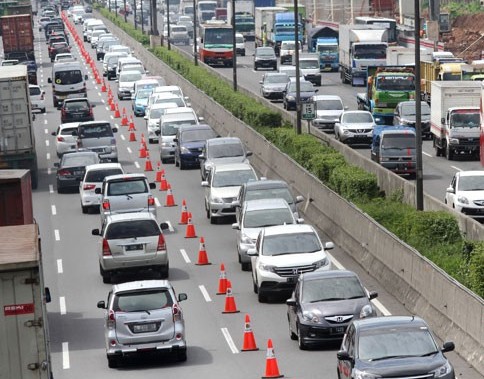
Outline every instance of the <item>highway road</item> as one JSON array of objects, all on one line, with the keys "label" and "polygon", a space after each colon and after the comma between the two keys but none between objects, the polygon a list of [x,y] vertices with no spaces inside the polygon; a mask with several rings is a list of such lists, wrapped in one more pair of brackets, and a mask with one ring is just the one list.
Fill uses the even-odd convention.
[{"label": "highway road", "polygon": [[[232,219],[221,225],[211,225],[205,217],[199,170],[180,171],[171,164],[164,165],[167,179],[172,186],[177,207],[164,207],[166,192],[154,191],[157,201],[159,222],[166,221],[173,227],[166,235],[170,261],[170,280],[178,292],[187,292],[188,300],[182,304],[186,322],[188,346],[188,361],[182,364],[166,361],[133,363],[119,369],[108,369],[105,355],[103,328],[103,311],[96,308],[97,301],[106,299],[110,286],[102,283],[98,267],[97,256],[101,245],[98,237],[91,236],[91,229],[100,227],[100,214],[82,214],[77,193],[57,194],[55,186],[55,170],[53,166],[56,161],[54,137],[49,134],[60,124],[60,113],[51,106],[51,87],[47,83],[51,68],[44,38],[36,31],[36,56],[40,64],[39,75],[40,83],[46,91],[47,113],[37,116],[34,123],[40,170],[38,189],[34,191],[34,214],[41,233],[46,284],[51,289],[52,301],[47,307],[55,379],[116,378],[131,378],[139,374],[147,379],[163,377],[168,378],[255,378],[264,376],[267,340],[272,337],[281,374],[289,378],[336,378],[336,352],[339,346],[333,345],[310,351],[299,351],[296,341],[290,341],[286,318],[286,306],[282,300],[260,305],[252,289],[250,273],[241,271],[236,257],[235,232],[231,228]],[[382,314],[407,314],[404,306],[388,294],[341,249],[337,248],[331,252],[335,268],[346,268],[357,272],[367,288],[379,292],[379,297],[374,302]],[[146,163],[138,157],[139,142],[128,142],[127,128],[120,125],[117,139],[121,163],[127,172],[142,172]],[[197,236],[205,238],[208,255],[212,265],[196,266],[199,239],[185,239],[185,227],[178,225],[183,198],[187,201],[188,210],[192,213]],[[225,263],[227,274],[233,285],[235,299],[239,314],[222,314],[225,298],[215,294],[218,287],[219,265]],[[95,82],[92,75],[88,84],[88,98],[97,105],[94,111],[96,120],[106,119],[119,126],[120,119],[115,119],[106,106],[107,96]],[[244,327],[244,318],[247,313],[251,316],[253,330],[259,350],[254,352],[241,352]],[[468,379],[483,378],[455,353],[449,353],[450,358],[455,367],[457,376]],[[144,119],[135,118],[137,140],[146,131]],[[155,168],[158,160],[158,146],[148,145]],[[121,101],[118,106],[131,114],[130,101]],[[153,181],[156,173],[148,171],[147,176]],[[116,94],[116,85],[112,80],[109,85]],[[72,51],[81,59],[77,46]],[[196,110],[198,99],[191,99]],[[254,76],[247,67],[247,75]],[[321,230],[322,241],[327,240]]]}]

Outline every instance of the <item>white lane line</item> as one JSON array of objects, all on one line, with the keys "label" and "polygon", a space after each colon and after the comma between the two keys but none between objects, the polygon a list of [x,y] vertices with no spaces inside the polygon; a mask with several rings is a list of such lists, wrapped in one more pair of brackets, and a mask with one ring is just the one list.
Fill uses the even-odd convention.
[{"label": "white lane line", "polygon": [[66,313],[66,303],[64,295],[63,297],[62,295],[59,299],[60,310],[60,314],[63,315],[67,314]]},{"label": "white lane line", "polygon": [[199,288],[206,302],[211,302],[212,300],[209,294],[204,285],[199,285]]},{"label": "white lane line", "polygon": [[333,256],[328,253],[327,253],[330,258],[332,264],[339,270],[345,270],[344,266],[337,260]]},{"label": "white lane line", "polygon": [[134,164],[136,168],[140,169],[140,166],[138,162],[136,161],[135,160]]},{"label": "white lane line", "polygon": [[422,153],[427,156],[430,157],[432,157],[432,155],[423,151]]},{"label": "white lane line", "polygon": [[60,234],[58,229],[55,229],[54,231],[55,239],[56,241],[60,241]]},{"label": "white lane line", "polygon": [[121,134],[120,137],[124,142],[125,140],[125,139],[124,135]]},{"label": "white lane line", "polygon": [[52,173],[52,169],[49,167],[47,170],[48,175],[50,175]]},{"label": "white lane line", "polygon": [[388,316],[392,314],[391,313],[378,299],[373,299],[372,301],[375,305],[382,313],[384,316]]},{"label": "white lane line", "polygon": [[103,100],[102,98],[101,101],[104,105],[105,101],[104,98]]},{"label": "white lane line", "polygon": [[46,135],[47,133],[48,135],[48,131],[49,132],[47,128],[46,127],[44,131]]},{"label": "white lane line", "polygon": [[63,369],[70,369],[69,351],[68,348],[68,342],[63,342],[62,345],[62,361]]},{"label": "white lane line", "polygon": [[51,156],[50,153],[47,153],[46,155],[46,159],[49,160],[50,160]]},{"label": "white lane line", "polygon": [[45,141],[46,147],[49,147],[50,143],[50,141],[48,140]]},{"label": "white lane line", "polygon": [[167,220],[166,222],[168,225],[168,229],[170,232],[174,232],[174,228],[171,223],[171,222]]},{"label": "white lane line", "polygon": [[101,97],[102,96],[101,92],[98,92],[98,96]]},{"label": "white lane line", "polygon": [[112,115],[110,115],[110,118],[114,120],[114,116]]},{"label": "white lane line", "polygon": [[56,207],[55,205],[51,205],[51,209],[52,215],[56,215]]},{"label": "white lane line", "polygon": [[463,170],[455,166],[449,166],[452,168],[458,171],[462,171]]},{"label": "white lane line", "polygon": [[132,149],[129,147],[127,147],[127,151],[131,154],[132,154]]},{"label": "white lane line", "polygon": [[63,272],[63,268],[62,259],[57,259],[57,270],[59,274],[62,274]]},{"label": "white lane line", "polygon": [[50,184],[49,187],[49,193],[52,193],[50,194],[54,193],[54,189],[52,184]]},{"label": "white lane line", "polygon": [[44,120],[44,124],[47,125],[48,121],[49,120]]},{"label": "white lane line", "polygon": [[191,263],[191,261],[186,251],[184,250],[186,249],[180,249],[180,252],[182,256],[187,264],[190,263]]},{"label": "white lane line", "polygon": [[233,354],[235,354],[239,353],[239,352],[235,345],[229,332],[227,328],[221,328],[222,333],[224,336],[226,340],[229,347]]},{"label": "white lane line", "polygon": [[161,205],[158,199],[159,198],[155,198],[155,203],[157,207],[161,207]]}]

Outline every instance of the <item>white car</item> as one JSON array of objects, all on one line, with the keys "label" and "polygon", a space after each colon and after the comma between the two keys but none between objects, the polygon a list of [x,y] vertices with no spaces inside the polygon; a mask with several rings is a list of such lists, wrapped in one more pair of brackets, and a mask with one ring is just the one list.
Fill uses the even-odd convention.
[{"label": "white car", "polygon": [[76,59],[73,55],[72,53],[59,53],[58,55],[57,53],[54,59],[54,63],[70,61],[75,61]]},{"label": "white car", "polygon": [[154,104],[149,108],[146,109],[146,113],[144,117],[146,121],[147,130],[148,134],[148,139],[149,143],[153,143],[158,142],[159,138],[160,124],[160,117],[164,114],[165,106],[162,102],[157,104]]},{"label": "white car", "polygon": [[457,211],[475,219],[484,220],[484,171],[460,171],[455,174],[448,189],[447,187],[445,198],[445,203]]},{"label": "white car", "polygon": [[372,115],[370,112],[361,110],[357,111],[344,111],[341,115],[339,120],[334,127],[335,138],[343,143],[350,145],[355,144],[364,144],[369,145],[372,141],[373,130],[376,124]]},{"label": "white car", "polygon": [[77,150],[77,136],[73,136],[72,133],[77,131],[79,122],[68,123],[60,124],[56,131],[50,134],[56,137],[55,143],[57,155],[60,159],[64,153],[73,152]]},{"label": "white car", "polygon": [[41,114],[46,112],[45,99],[45,91],[42,90],[40,86],[30,84],[29,87],[31,106],[32,111],[35,110],[40,110]]},{"label": "white car", "polygon": [[248,163],[236,163],[232,164],[224,164],[215,166],[208,172],[206,180],[201,182],[201,186],[205,188],[205,205],[206,215],[212,224],[216,223],[219,219],[225,216],[235,216],[236,208],[233,203],[237,198],[241,185],[251,180],[258,180],[257,175],[252,166]]},{"label": "white car", "polygon": [[348,109],[348,107],[344,107],[342,99],[338,96],[334,95],[317,95],[313,96],[313,100],[316,104],[315,103],[316,111],[316,118],[312,121],[312,125],[316,127],[325,131],[334,131],[335,124],[339,121],[340,117],[344,110]]},{"label": "white car", "polygon": [[134,83],[142,78],[143,74],[138,71],[130,70],[123,70],[119,75],[119,79],[117,79],[118,85],[117,95],[119,100],[127,99],[131,99],[134,88]]},{"label": "white car", "polygon": [[326,251],[334,248],[334,244],[330,242],[322,243],[316,231],[311,225],[303,224],[292,224],[290,225],[282,225],[263,228],[260,232],[254,249],[250,249],[246,252],[251,258],[253,285],[254,292],[258,295],[259,302],[266,302],[268,294],[286,294],[290,296],[297,282],[298,276],[303,273],[321,270],[331,270],[331,260]]},{"label": "white car", "polygon": [[124,171],[120,163],[103,163],[101,164],[97,164],[86,166],[85,174],[79,185],[79,190],[82,213],[88,213],[89,209],[99,210],[99,207],[101,203],[101,195],[95,193],[96,188],[101,188],[103,181],[106,176],[124,174]]}]

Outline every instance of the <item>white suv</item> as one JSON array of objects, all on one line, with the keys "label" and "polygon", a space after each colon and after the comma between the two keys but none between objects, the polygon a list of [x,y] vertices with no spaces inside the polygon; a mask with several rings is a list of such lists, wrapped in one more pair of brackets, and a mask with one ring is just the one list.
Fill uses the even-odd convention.
[{"label": "white suv", "polygon": [[323,245],[316,231],[312,226],[304,224],[293,224],[268,227],[261,230],[257,239],[254,249],[250,249],[246,252],[251,258],[254,293],[258,294],[259,303],[266,301],[268,293],[274,293],[291,294],[297,281],[299,274],[320,270],[331,270],[330,256],[325,251],[335,248],[333,242],[327,242]]}]

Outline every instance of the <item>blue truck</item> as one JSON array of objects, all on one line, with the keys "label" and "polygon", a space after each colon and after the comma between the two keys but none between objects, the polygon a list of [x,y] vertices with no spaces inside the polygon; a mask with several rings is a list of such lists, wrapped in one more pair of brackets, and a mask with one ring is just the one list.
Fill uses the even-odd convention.
[{"label": "blue truck", "polygon": [[339,67],[338,37],[338,30],[327,26],[318,26],[320,27],[313,28],[308,31],[308,48],[309,52],[319,53],[320,59],[320,71],[338,71]]},{"label": "blue truck", "polygon": [[[268,40],[269,44],[273,46],[275,50],[276,55],[278,56],[280,51],[280,46],[282,41],[295,41],[295,20],[293,12],[282,12],[275,14],[274,20],[272,28],[272,32],[268,33]],[[299,31],[298,35],[300,43],[303,44],[304,36],[303,32],[302,23],[298,22]]]}]

